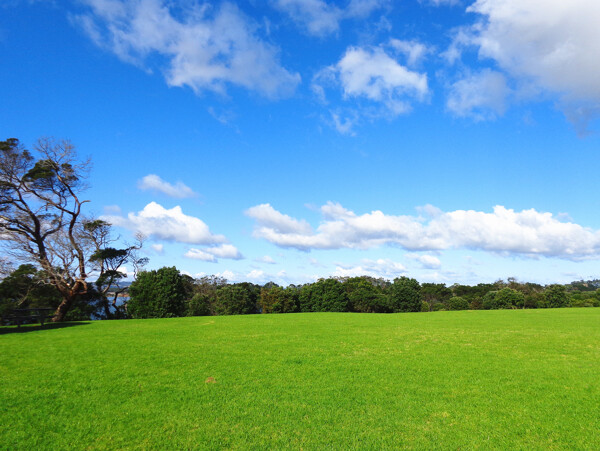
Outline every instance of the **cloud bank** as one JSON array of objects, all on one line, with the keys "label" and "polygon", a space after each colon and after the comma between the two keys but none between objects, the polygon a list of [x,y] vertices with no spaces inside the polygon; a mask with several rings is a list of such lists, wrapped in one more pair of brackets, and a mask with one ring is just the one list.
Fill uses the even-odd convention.
[{"label": "cloud bank", "polygon": [[[422,210],[429,216],[387,215],[380,211],[358,215],[336,203],[330,202],[320,208],[323,219],[315,231],[306,221],[298,220],[282,214],[268,204],[262,204],[247,210],[245,214],[255,220],[254,236],[284,248],[294,248],[305,251],[313,249],[367,249],[385,245],[398,246],[410,251],[426,251],[452,249],[471,249],[503,254],[531,257],[553,257],[570,260],[580,260],[600,257],[600,231],[587,228],[571,222],[563,222],[551,214],[530,209],[519,212],[497,205],[491,213],[468,210],[458,210],[450,212],[442,212],[430,206]],[[419,260],[426,266],[435,267],[440,261],[434,257]],[[290,223],[302,226],[289,227]],[[276,218],[282,218],[280,225]]]}]

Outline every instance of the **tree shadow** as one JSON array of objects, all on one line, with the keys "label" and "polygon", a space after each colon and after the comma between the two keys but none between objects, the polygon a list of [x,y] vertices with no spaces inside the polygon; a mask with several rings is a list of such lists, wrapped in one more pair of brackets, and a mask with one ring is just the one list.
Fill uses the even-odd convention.
[{"label": "tree shadow", "polygon": [[81,326],[88,325],[92,322],[88,321],[72,321],[74,322],[52,323],[45,323],[43,326],[39,324],[25,324],[20,327],[14,326],[0,326],[0,335],[11,334],[15,334],[44,331],[59,329],[76,326]]}]

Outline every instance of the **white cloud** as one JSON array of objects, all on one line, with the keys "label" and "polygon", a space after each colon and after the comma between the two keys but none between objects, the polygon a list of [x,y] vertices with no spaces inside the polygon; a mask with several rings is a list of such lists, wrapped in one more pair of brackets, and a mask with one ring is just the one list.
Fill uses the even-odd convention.
[{"label": "white cloud", "polygon": [[418,0],[421,2],[426,1],[426,2],[435,6],[449,5],[451,6],[455,5],[460,4],[461,0]]},{"label": "white cloud", "polygon": [[245,212],[247,216],[260,219],[262,225],[279,233],[305,234],[310,232],[311,228],[309,224],[304,220],[299,221],[281,213],[276,210],[269,204],[262,204],[251,208],[250,208]]},{"label": "white cloud", "polygon": [[193,190],[183,183],[179,181],[174,185],[167,182],[157,175],[153,174],[149,174],[138,181],[138,188],[142,190],[151,190],[161,192],[171,197],[178,198],[187,198],[194,197],[197,195]]},{"label": "white cloud", "polygon": [[237,85],[273,98],[289,95],[293,92],[300,81],[300,76],[285,69],[278,62],[278,50],[257,36],[256,27],[233,3],[225,2],[215,9],[206,3],[201,4],[186,2],[178,8],[177,3],[160,0],[141,0],[134,2],[119,0],[83,0],[92,11],[73,18],[96,44],[111,51],[124,61],[145,67],[160,60],[167,64],[159,69],[164,72],[169,86],[187,86],[198,92],[208,90],[224,93],[227,84]]},{"label": "white cloud", "polygon": [[[542,256],[573,260],[600,258],[600,231],[587,228],[571,222],[563,222],[550,213],[542,213],[532,209],[519,212],[500,206],[495,206],[492,213],[462,210],[447,212],[436,211],[434,216],[428,217],[387,215],[380,211],[358,215],[338,204],[331,202],[321,207],[323,219],[316,230],[304,227],[300,230],[283,231],[273,227],[269,220],[273,213],[264,221],[259,210],[248,209],[246,214],[256,220],[254,235],[282,247],[302,250],[351,248],[366,249],[384,245],[396,245],[408,250],[474,249],[497,253],[518,255],[531,257]],[[298,221],[286,215],[288,221]]]},{"label": "white cloud", "polygon": [[414,40],[409,41],[396,39],[390,39],[390,45],[393,49],[402,54],[406,56],[408,66],[413,66],[421,62],[427,54],[431,52],[431,49],[426,45]]},{"label": "white cloud", "polygon": [[434,256],[426,254],[423,255],[410,253],[405,255],[408,258],[414,259],[420,263],[424,268],[429,269],[437,269],[441,267],[441,263],[440,259]]},{"label": "white cloud", "polygon": [[265,272],[261,270],[257,270],[255,269],[246,274],[246,278],[250,280],[257,281],[263,280],[265,276]]},{"label": "white cloud", "polygon": [[510,91],[507,86],[506,79],[503,74],[489,69],[485,69],[480,72],[466,77],[454,83],[451,87],[446,106],[451,112],[460,117],[471,117],[477,120],[491,119],[504,114],[506,107],[506,99]]},{"label": "white cloud", "polygon": [[270,264],[276,264],[276,262],[273,258],[268,255],[263,256],[263,257],[255,259],[256,262]]},{"label": "white cloud", "polygon": [[152,244],[151,247],[153,250],[159,254],[162,254],[164,251],[164,245],[162,244]]},{"label": "white cloud", "polygon": [[600,2],[587,0],[478,0],[466,10],[478,14],[483,20],[469,30],[469,38],[461,37],[463,43],[477,46],[480,57],[493,59],[502,70],[524,84],[532,84],[548,92],[558,94],[564,111],[572,121],[583,123],[600,114],[600,60],[598,56],[600,52]]},{"label": "white cloud", "polygon": [[123,227],[133,231],[138,231],[149,237],[163,240],[194,244],[212,244],[225,242],[226,238],[222,235],[216,235],[211,233],[208,226],[201,220],[195,217],[183,214],[180,205],[168,210],[154,201],[145,206],[143,210],[137,213],[130,212],[126,217],[115,215],[105,215],[100,218],[116,226]]},{"label": "white cloud", "polygon": [[390,279],[392,279],[406,273],[406,267],[400,263],[387,259],[369,260],[371,259],[363,259],[361,264],[355,266],[351,265],[338,264],[334,273],[333,276],[346,277],[369,276],[378,278],[380,277]]},{"label": "white cloud", "polygon": [[428,92],[427,75],[411,71],[401,65],[379,48],[368,48],[350,47],[334,69],[336,71],[346,97],[365,97],[371,100],[385,103],[389,109],[397,114],[404,112],[408,109],[405,101],[400,99],[407,94],[422,99]]},{"label": "white cloud", "polygon": [[209,247],[201,249],[192,248],[185,253],[185,257],[193,259],[197,259],[210,262],[218,262],[218,258],[231,259],[238,260],[244,258],[243,257],[237,248],[230,244],[223,244],[218,246]]},{"label": "white cloud", "polygon": [[[413,71],[402,65],[381,47],[349,47],[338,63],[320,70],[313,78],[312,88],[322,101],[326,103],[325,86],[332,86],[340,89],[344,101],[366,102],[367,106],[351,112],[351,117],[343,118],[339,111],[330,111],[336,129],[345,134],[351,134],[353,126],[358,122],[359,113],[363,116],[372,119],[384,116],[393,117],[409,112],[412,108],[411,101],[424,101],[429,93],[427,74]],[[416,52],[411,58],[418,58]]]},{"label": "white cloud", "polygon": [[340,8],[335,5],[322,0],[273,0],[274,6],[281,11],[285,12],[309,34],[321,37],[338,32],[340,22],[345,19],[360,18],[368,17],[371,13],[387,4],[388,0],[350,0],[346,8]]}]

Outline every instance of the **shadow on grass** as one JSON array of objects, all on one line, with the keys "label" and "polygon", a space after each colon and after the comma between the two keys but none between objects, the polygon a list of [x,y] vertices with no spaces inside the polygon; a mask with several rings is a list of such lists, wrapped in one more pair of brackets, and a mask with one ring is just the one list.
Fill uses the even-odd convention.
[{"label": "shadow on grass", "polygon": [[88,321],[72,321],[74,322],[52,323],[46,323],[42,326],[39,324],[27,324],[20,327],[14,326],[0,326],[0,335],[24,333],[42,331],[60,329],[70,327],[79,326],[83,326],[91,323]]}]

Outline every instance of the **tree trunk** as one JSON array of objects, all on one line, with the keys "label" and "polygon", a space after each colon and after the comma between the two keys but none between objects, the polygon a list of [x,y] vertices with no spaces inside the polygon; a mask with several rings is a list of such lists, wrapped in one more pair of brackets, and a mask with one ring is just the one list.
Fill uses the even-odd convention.
[{"label": "tree trunk", "polygon": [[71,306],[73,302],[73,298],[64,298],[63,300],[58,307],[54,314],[54,315],[51,320],[53,322],[63,322],[65,317]]}]

